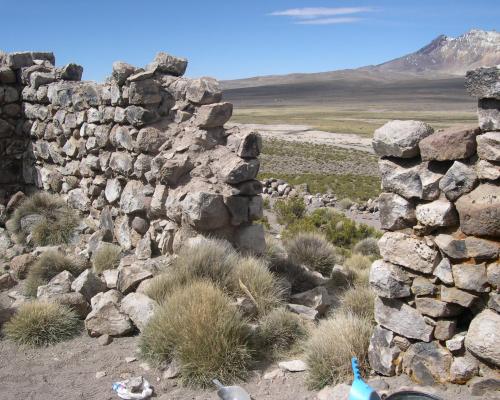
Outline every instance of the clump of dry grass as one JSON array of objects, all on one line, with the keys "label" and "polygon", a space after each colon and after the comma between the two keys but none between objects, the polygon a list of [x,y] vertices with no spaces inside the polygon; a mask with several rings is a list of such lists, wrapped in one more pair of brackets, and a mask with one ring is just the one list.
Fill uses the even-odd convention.
[{"label": "clump of dry grass", "polygon": [[371,237],[360,240],[353,248],[353,253],[379,258],[380,254],[378,244],[378,239]]},{"label": "clump of dry grass", "polygon": [[230,382],[244,376],[251,358],[247,343],[249,333],[246,322],[230,303],[230,299],[218,288],[213,283],[206,281],[198,281],[189,283],[175,290],[152,318],[141,336],[140,348],[144,356],[157,361],[170,360],[175,357],[181,364],[181,379],[186,383],[204,386],[211,384],[211,380],[216,377],[224,382]]},{"label": "clump of dry grass", "polygon": [[85,269],[85,265],[72,259],[57,251],[51,250],[43,253],[30,269],[25,282],[24,291],[27,296],[36,297],[38,286],[46,284],[51,279],[62,271],[68,271],[75,276],[79,274]]},{"label": "clump of dry grass", "polygon": [[235,266],[232,272],[233,279],[231,287],[233,293],[239,296],[248,297],[255,304],[258,316],[264,315],[281,304],[283,294],[283,290],[275,276],[269,270],[265,262],[259,259],[251,257],[246,257],[240,259]]},{"label": "clump of dry grass", "polygon": [[368,320],[374,321],[374,303],[375,295],[371,288],[366,286],[355,286],[342,293],[340,310]]},{"label": "clump of dry grass", "polygon": [[353,204],[354,204],[352,200],[348,198],[343,198],[345,199],[341,199],[338,203],[338,207],[343,210],[347,210],[350,209]]},{"label": "clump of dry grass", "polygon": [[185,274],[179,272],[172,269],[156,276],[152,279],[146,290],[146,295],[160,304],[164,303],[170,294],[176,289],[186,284],[191,278],[191,277]]},{"label": "clump of dry grass", "polygon": [[115,245],[111,243],[101,243],[93,255],[92,263],[94,271],[97,273],[101,273],[105,270],[114,269],[118,267],[120,260],[121,250],[120,246]]},{"label": "clump of dry grass", "polygon": [[311,387],[318,389],[328,385],[333,385],[345,381],[351,377],[351,357],[358,357],[362,371],[368,368],[367,354],[372,328],[372,324],[370,320],[350,313],[338,312],[320,323],[305,345],[306,361],[308,365],[308,380]]},{"label": "clump of dry grass", "polygon": [[290,350],[297,342],[304,339],[308,333],[308,329],[301,317],[282,308],[276,308],[261,319],[259,327],[257,331],[257,349],[268,358],[279,356],[283,353]]},{"label": "clump of dry grass", "polygon": [[368,256],[364,256],[359,254],[354,254],[347,258],[344,262],[344,266],[350,270],[356,271],[362,271],[369,270],[371,266],[372,262],[372,261]]},{"label": "clump of dry grass", "polygon": [[323,235],[316,233],[300,233],[287,242],[286,246],[290,260],[294,263],[299,264],[303,264],[311,269],[319,272],[325,276],[329,276],[336,262],[336,249]]},{"label": "clump of dry grass", "polygon": [[[38,192],[27,198],[17,207],[7,225],[18,241],[23,242],[30,233],[35,246],[45,246],[69,243],[79,222],[78,212],[68,207],[63,199],[55,195],[44,192]],[[23,223],[26,217],[33,216],[33,221],[28,224]]]},{"label": "clump of dry grass", "polygon": [[45,346],[59,342],[68,339],[77,334],[80,328],[80,322],[76,313],[67,307],[57,303],[33,301],[21,305],[11,320],[5,324],[4,329],[5,336],[9,339],[21,345],[41,346]]}]

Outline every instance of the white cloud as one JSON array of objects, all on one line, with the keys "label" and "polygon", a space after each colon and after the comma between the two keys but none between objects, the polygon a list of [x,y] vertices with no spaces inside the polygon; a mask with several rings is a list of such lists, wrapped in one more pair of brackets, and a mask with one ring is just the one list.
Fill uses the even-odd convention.
[{"label": "white cloud", "polygon": [[275,16],[286,16],[298,18],[303,19],[310,19],[314,18],[332,16],[353,14],[373,11],[373,8],[369,7],[352,7],[332,8],[320,7],[318,8],[298,8],[272,12],[270,15]]},{"label": "white cloud", "polygon": [[328,25],[335,24],[352,23],[357,22],[361,20],[361,18],[351,17],[341,17],[337,18],[328,18],[308,19],[300,20],[294,23],[296,24],[311,25]]}]

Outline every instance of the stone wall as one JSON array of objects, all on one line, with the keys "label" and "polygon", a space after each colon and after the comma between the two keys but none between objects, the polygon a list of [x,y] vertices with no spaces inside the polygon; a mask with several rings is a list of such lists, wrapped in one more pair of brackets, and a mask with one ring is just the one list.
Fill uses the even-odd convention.
[{"label": "stone wall", "polygon": [[187,66],[187,60],[160,52],[146,68],[137,68],[123,62],[114,62],[111,77],[103,84],[80,81],[84,69],[75,63],[56,69],[53,53],[22,52],[1,55],[0,62],[0,185],[4,197],[25,185],[34,185],[38,188],[63,195],[71,206],[79,210],[98,230],[93,234],[95,240],[116,240],[125,251],[135,249],[139,257],[146,258],[153,253],[170,253],[188,237],[200,233],[227,238],[241,249],[262,252],[265,244],[262,227],[251,223],[262,216],[261,184],[256,179],[259,168],[260,137],[252,132],[228,131],[222,127],[232,115],[232,104],[222,101],[222,93],[216,80],[210,78],[190,79],[182,78]]},{"label": "stone wall", "polygon": [[500,222],[500,67],[474,70],[467,74],[467,89],[479,99],[479,128],[469,127],[434,132],[427,124],[416,121],[391,121],[374,133],[373,146],[380,159],[379,164],[384,192],[379,199],[381,225],[386,231],[379,243],[382,259],[373,263],[370,275],[370,282],[377,295],[375,302],[375,317],[377,324],[370,343],[369,357],[372,368],[382,375],[394,375],[403,371],[422,383],[450,382],[461,383],[496,376],[494,371],[500,367],[500,265],[499,260]]}]

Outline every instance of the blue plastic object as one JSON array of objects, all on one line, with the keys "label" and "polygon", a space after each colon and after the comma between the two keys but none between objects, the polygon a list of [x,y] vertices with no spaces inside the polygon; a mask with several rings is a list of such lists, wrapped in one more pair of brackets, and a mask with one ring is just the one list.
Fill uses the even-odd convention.
[{"label": "blue plastic object", "polygon": [[373,388],[372,388],[365,382],[363,380],[359,371],[359,366],[357,358],[353,357],[352,360],[352,367],[354,378],[351,388],[349,396],[349,400],[380,400],[380,397]]}]

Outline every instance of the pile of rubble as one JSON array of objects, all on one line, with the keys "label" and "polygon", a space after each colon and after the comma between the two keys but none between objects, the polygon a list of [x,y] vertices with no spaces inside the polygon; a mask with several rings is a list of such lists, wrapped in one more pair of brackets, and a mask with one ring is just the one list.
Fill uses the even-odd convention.
[{"label": "pile of rubble", "polygon": [[378,325],[371,339],[369,357],[372,368],[379,373],[388,376],[405,372],[420,383],[429,384],[450,382],[499,387],[500,383],[495,371],[500,367],[500,265],[499,261],[500,239],[500,87],[500,67],[474,70],[467,74],[467,86],[470,92],[479,97],[479,128],[450,129],[436,132],[425,123],[416,121],[392,121],[374,132],[373,148],[381,158],[379,162],[383,192],[379,197],[380,219],[385,233],[379,242],[382,259],[373,262],[369,282],[378,296],[375,303],[375,318]]}]

